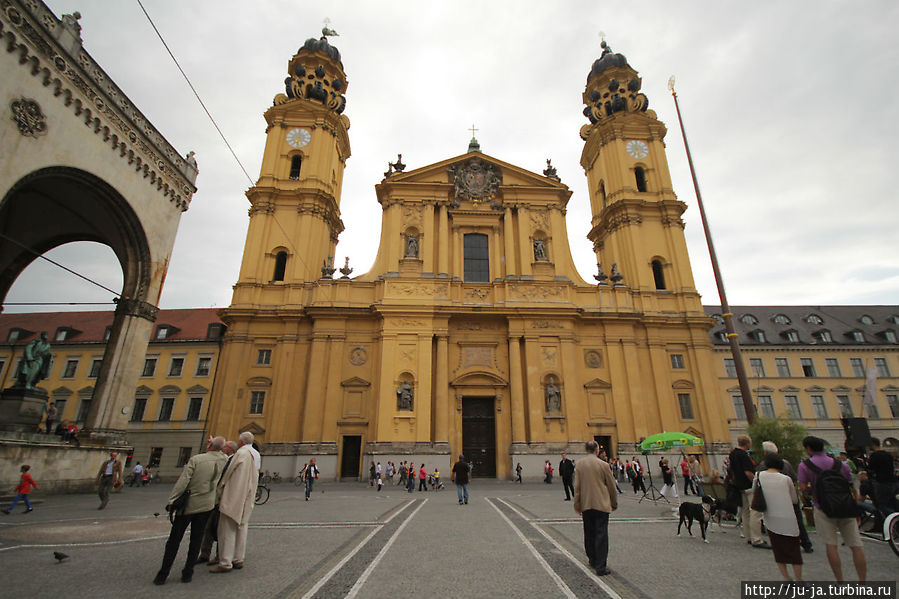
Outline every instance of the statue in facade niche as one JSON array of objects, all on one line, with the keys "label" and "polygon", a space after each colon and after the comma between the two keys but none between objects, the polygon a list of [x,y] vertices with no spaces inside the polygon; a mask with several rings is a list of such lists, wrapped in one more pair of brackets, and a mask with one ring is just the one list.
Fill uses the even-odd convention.
[{"label": "statue in facade niche", "polygon": [[410,258],[417,258],[419,254],[419,245],[417,237],[411,234],[407,236],[405,253],[405,257]]},{"label": "statue in facade niche", "polygon": [[561,412],[561,394],[559,388],[554,383],[554,378],[550,377],[547,383],[545,392],[546,408],[546,412]]},{"label": "statue in facade niche", "polygon": [[52,357],[46,331],[42,332],[39,337],[34,339],[26,345],[15,387],[31,389],[40,381],[48,377]]},{"label": "statue in facade niche", "polygon": [[397,404],[398,410],[410,411],[413,410],[413,403],[414,395],[413,388],[405,378],[403,382],[397,390]]},{"label": "statue in facade niche", "polygon": [[545,241],[541,239],[535,239],[533,243],[534,251],[534,257],[535,261],[544,261],[548,260],[547,254],[546,252]]}]

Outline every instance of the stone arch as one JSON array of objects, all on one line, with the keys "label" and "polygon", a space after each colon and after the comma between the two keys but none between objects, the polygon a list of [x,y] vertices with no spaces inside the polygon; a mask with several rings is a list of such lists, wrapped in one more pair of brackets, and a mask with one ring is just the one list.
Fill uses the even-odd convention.
[{"label": "stone arch", "polygon": [[23,177],[8,190],[0,203],[0,220],[4,225],[0,239],[0,302],[4,299],[15,279],[39,255],[63,244],[79,241],[93,241],[109,246],[117,256],[123,271],[123,287],[119,297],[145,301],[151,278],[150,250],[146,235],[138,217],[128,202],[107,182],[92,174],[76,168],[56,166],[40,169]]}]

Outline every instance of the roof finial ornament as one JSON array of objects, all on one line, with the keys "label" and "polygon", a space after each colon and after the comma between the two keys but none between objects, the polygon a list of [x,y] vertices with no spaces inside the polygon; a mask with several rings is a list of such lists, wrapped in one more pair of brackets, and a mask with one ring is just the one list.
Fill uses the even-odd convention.
[{"label": "roof finial ornament", "polygon": [[322,29],[322,38],[330,36],[340,36],[334,29],[330,27],[331,21],[329,18],[325,18],[323,22],[324,25]]},{"label": "roof finial ornament", "polygon": [[601,42],[600,47],[602,48],[602,52],[600,58],[604,57],[608,54],[612,53],[612,49],[605,40],[605,33],[601,30],[598,35],[600,36]]},{"label": "roof finial ornament", "polygon": [[340,270],[343,276],[342,275],[341,279],[350,279],[349,275],[354,271],[349,265],[349,257],[345,255],[345,265]]},{"label": "roof finial ornament", "polygon": [[560,181],[560,179],[557,174],[557,169],[551,165],[551,159],[548,158],[546,159],[547,167],[543,172],[544,176],[553,180]]},{"label": "roof finial ornament", "polygon": [[468,129],[472,131],[472,137],[469,143],[468,153],[475,152],[480,152],[480,145],[478,141],[475,136],[475,132],[480,130],[473,125]]},{"label": "roof finial ornament", "polygon": [[393,163],[388,163],[390,167],[391,167],[398,173],[402,173],[406,166],[401,159],[403,154],[398,154],[397,162]]}]

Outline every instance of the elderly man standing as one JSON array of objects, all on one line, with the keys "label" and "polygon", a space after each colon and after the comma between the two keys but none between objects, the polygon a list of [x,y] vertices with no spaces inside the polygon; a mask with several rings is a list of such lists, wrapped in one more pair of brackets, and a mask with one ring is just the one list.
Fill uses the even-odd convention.
[{"label": "elderly man standing", "polygon": [[608,525],[610,513],[617,509],[618,501],[618,494],[615,480],[608,463],[599,458],[599,448],[596,441],[587,441],[586,446],[587,456],[577,461],[575,469],[574,498],[574,508],[576,513],[582,516],[583,522],[585,548],[590,564],[601,577],[612,572],[607,566],[609,544],[608,539]]},{"label": "elderly man standing", "polygon": [[193,456],[184,467],[180,476],[173,488],[168,501],[167,508],[186,491],[190,493],[183,513],[176,515],[166,544],[162,565],[153,582],[157,585],[164,584],[177,554],[178,549],[186,529],[190,525],[191,531],[186,563],[182,572],[181,581],[186,583],[191,582],[194,568],[203,538],[205,527],[215,503],[217,483],[224,469],[227,458],[222,451],[225,444],[224,437],[219,436],[211,439],[207,446],[207,452]]},{"label": "elderly man standing", "polygon": [[252,451],[253,435],[249,432],[242,432],[238,439],[238,449],[231,458],[229,465],[219,484],[220,491],[218,536],[219,548],[219,563],[209,570],[213,573],[224,573],[243,568],[246,548],[246,540],[249,520],[254,507],[255,494],[258,481],[258,471],[255,465]]}]

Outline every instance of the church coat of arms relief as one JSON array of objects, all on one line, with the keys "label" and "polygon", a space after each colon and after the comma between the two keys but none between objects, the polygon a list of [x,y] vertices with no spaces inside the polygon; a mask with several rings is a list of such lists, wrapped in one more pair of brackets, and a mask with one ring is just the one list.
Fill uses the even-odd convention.
[{"label": "church coat of arms relief", "polygon": [[448,170],[454,186],[454,194],[453,207],[458,207],[460,202],[468,200],[477,203],[493,200],[502,181],[502,172],[495,166],[475,156],[466,161],[449,167]]}]

